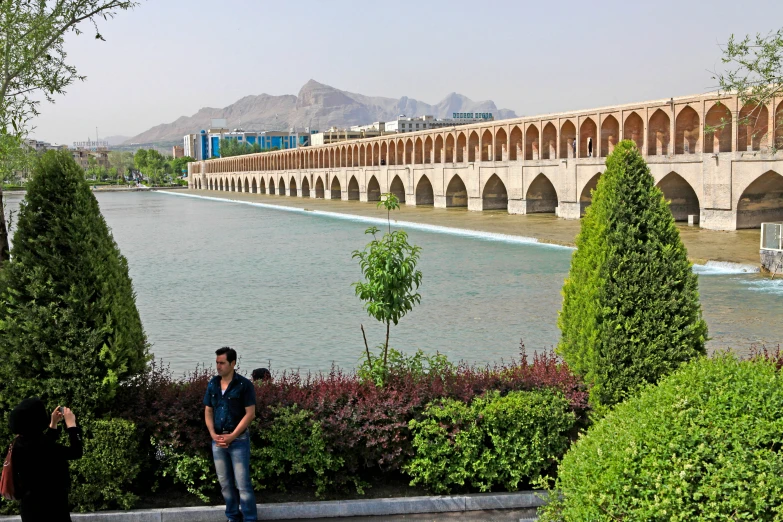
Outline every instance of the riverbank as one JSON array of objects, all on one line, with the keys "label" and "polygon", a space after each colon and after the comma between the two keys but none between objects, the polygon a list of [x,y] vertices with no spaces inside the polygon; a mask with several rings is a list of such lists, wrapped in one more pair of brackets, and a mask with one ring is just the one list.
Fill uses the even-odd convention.
[{"label": "riverbank", "polygon": [[[511,215],[504,211],[471,212],[463,208],[452,208],[446,209],[401,205],[400,210],[395,212],[399,220],[434,226],[453,228],[536,239],[540,242],[573,247],[580,228],[580,221],[560,219],[550,214]],[[695,263],[704,264],[709,261],[734,263],[759,267],[759,231],[754,229],[734,231],[714,231],[677,224],[691,260]],[[372,203],[289,197],[261,194],[198,190],[187,189],[183,194],[232,200],[256,202],[271,205],[338,213],[382,219],[386,219],[386,212]]]}]

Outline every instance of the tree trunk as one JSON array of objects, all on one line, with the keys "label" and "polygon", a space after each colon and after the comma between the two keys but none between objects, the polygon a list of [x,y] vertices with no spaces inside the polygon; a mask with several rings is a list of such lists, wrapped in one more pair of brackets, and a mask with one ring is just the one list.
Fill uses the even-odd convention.
[{"label": "tree trunk", "polygon": [[390,322],[388,321],[387,320],[386,339],[384,349],[384,356],[383,367],[385,372],[387,368],[387,360],[388,348],[389,340],[390,326]]},{"label": "tree trunk", "polygon": [[10,253],[7,227],[5,217],[3,201],[3,193],[2,186],[0,183],[0,268],[6,261],[10,260]]}]

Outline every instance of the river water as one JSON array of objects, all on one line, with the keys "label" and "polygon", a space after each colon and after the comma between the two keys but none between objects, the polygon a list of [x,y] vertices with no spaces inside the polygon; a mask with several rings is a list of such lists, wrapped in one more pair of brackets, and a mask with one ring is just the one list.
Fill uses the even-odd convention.
[{"label": "river water", "polygon": [[[166,362],[178,373],[212,362],[215,349],[226,344],[239,350],[243,369],[269,365],[273,369],[328,370],[332,364],[353,369],[365,349],[359,325],[364,324],[371,347],[383,342],[384,328],[366,314],[351,285],[362,277],[356,260],[351,258],[352,251],[366,245],[368,221],[355,215],[334,215],[159,193],[99,193],[96,198],[123,254],[128,258],[142,320],[156,357]],[[391,345],[408,353],[419,349],[447,354],[451,359],[490,364],[515,357],[522,339],[529,351],[549,349],[558,342],[557,315],[561,301],[560,289],[569,268],[571,248],[531,243],[523,239],[471,232],[462,235],[407,226],[411,242],[422,247],[420,267],[423,273],[422,302],[391,331]],[[783,279],[773,280],[726,264],[697,265],[703,310],[709,326],[709,350],[730,348],[746,354],[753,343],[771,345],[782,343]],[[7,195],[8,211],[17,208],[21,196]]]}]

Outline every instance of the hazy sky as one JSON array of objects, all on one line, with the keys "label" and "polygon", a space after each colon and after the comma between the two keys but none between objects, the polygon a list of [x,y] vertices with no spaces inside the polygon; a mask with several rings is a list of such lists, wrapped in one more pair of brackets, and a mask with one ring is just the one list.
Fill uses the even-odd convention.
[{"label": "hazy sky", "polygon": [[138,7],[100,25],[106,42],[97,41],[89,30],[79,36],[69,35],[66,45],[70,60],[88,80],[71,87],[54,105],[43,104],[33,137],[63,144],[96,136],[133,135],[206,106],[223,107],[248,94],[294,94],[311,78],[334,87],[371,96],[409,97],[435,104],[453,90],[475,100],[491,99],[500,107],[528,115],[699,93],[715,88],[710,72],[719,67],[720,45],[732,34],[763,33],[783,27],[780,0],[758,0],[743,7],[735,1],[567,1],[378,1],[142,0]]}]

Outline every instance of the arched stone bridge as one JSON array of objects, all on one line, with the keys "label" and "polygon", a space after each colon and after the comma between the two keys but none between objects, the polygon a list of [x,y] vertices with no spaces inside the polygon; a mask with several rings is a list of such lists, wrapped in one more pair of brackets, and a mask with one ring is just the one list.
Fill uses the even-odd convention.
[{"label": "arched stone bridge", "polygon": [[[334,144],[189,163],[189,185],[191,189],[276,194],[284,196],[369,201],[377,201],[382,193],[395,193],[404,204],[442,207],[464,207],[476,211],[502,209],[515,214],[552,212],[565,219],[578,219],[591,202],[591,192],[605,168],[604,159],[620,139],[632,139],[643,153],[677,220],[687,220],[687,215],[696,215],[703,228],[722,230],[758,227],[762,221],[783,221],[783,151],[774,153],[773,143],[783,150],[783,96],[764,106],[739,106],[738,98],[711,94],[506,120],[342,142]],[[723,122],[721,130],[709,132]]]}]

